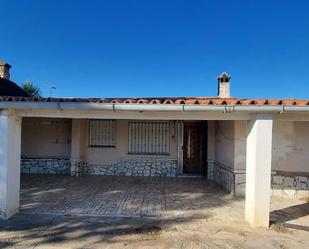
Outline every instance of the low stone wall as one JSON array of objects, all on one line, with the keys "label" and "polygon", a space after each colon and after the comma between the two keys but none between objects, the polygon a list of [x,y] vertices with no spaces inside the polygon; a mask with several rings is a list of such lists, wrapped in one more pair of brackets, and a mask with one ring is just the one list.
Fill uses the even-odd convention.
[{"label": "low stone wall", "polygon": [[309,173],[286,172],[280,171],[273,171],[271,177],[272,195],[276,196],[280,196],[296,198],[309,198]]},{"label": "low stone wall", "polygon": [[[276,171],[272,171],[271,180],[271,194],[274,196],[278,196],[296,198],[300,198],[309,197],[309,173],[293,172]],[[226,191],[230,192],[236,196],[241,197],[245,197],[246,174],[245,170],[235,170],[231,168],[221,164],[217,162],[207,164],[211,166],[208,169],[208,179],[212,180],[223,187]]]},{"label": "low stone wall", "polygon": [[95,165],[85,164],[83,167],[83,174],[100,175],[114,175],[137,176],[164,176],[175,177],[177,174],[177,160],[152,159],[122,159],[120,162],[112,165]]},{"label": "low stone wall", "polygon": [[175,177],[177,174],[177,160],[161,159],[123,159],[118,163],[110,165],[93,165],[83,161],[60,158],[21,158],[21,173],[30,174],[69,174],[73,176],[80,176],[84,174],[97,175],[115,175],[138,176],[164,176]]},{"label": "low stone wall", "polygon": [[21,173],[26,174],[70,174],[71,166],[70,159],[66,158],[21,158]]},{"label": "low stone wall", "polygon": [[214,175],[213,177],[214,169],[215,161],[213,160],[207,160],[207,179],[210,180],[214,180]]},{"label": "low stone wall", "polygon": [[217,162],[215,162],[213,168],[213,174],[212,172],[213,177],[213,181],[222,186],[226,191],[231,192],[233,191],[234,187],[234,175],[232,169],[221,164]]},{"label": "low stone wall", "polygon": [[233,195],[238,196],[245,196],[245,171],[243,170],[235,170],[229,167],[224,165],[217,162],[214,162],[212,167],[213,171],[213,173],[209,172],[208,175],[213,177],[208,179],[212,180],[223,187],[226,191],[231,192]]}]

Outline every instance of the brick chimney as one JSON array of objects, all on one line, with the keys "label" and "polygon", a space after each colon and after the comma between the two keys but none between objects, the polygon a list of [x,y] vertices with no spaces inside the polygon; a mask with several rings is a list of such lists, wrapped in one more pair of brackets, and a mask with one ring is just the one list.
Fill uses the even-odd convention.
[{"label": "brick chimney", "polygon": [[0,59],[0,77],[8,80],[10,79],[10,71],[11,65],[10,65],[4,61],[1,61]]},{"label": "brick chimney", "polygon": [[218,83],[218,97],[221,98],[227,98],[231,97],[230,92],[230,81],[231,77],[225,72],[222,73],[222,74],[217,77]]}]

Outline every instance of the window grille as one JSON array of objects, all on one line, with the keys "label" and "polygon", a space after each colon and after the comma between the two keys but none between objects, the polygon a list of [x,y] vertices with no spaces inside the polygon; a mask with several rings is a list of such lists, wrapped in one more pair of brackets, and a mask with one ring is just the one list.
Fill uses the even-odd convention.
[{"label": "window grille", "polygon": [[169,149],[170,127],[170,122],[129,122],[129,154],[143,154],[164,155],[169,154]]},{"label": "window grille", "polygon": [[89,146],[92,147],[115,147],[116,145],[116,121],[114,120],[89,120]]}]

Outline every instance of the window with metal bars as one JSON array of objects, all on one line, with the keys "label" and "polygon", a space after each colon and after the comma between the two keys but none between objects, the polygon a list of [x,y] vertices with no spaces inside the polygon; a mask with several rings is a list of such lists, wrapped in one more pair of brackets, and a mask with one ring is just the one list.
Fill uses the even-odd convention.
[{"label": "window with metal bars", "polygon": [[89,147],[115,147],[116,145],[116,121],[114,120],[89,120]]},{"label": "window with metal bars", "polygon": [[170,122],[129,122],[129,154],[140,154],[165,155],[169,154],[169,149],[170,127]]}]

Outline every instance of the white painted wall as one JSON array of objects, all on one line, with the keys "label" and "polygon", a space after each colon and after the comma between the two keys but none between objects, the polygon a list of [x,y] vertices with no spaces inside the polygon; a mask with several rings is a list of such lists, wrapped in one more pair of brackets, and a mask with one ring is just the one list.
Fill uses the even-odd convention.
[{"label": "white painted wall", "polygon": [[71,119],[63,119],[41,118],[23,118],[22,131],[22,156],[31,157],[70,157],[71,153]]},{"label": "white painted wall", "polygon": [[[22,133],[22,156],[44,157],[48,156],[71,157],[71,120],[67,119],[31,118],[23,118]],[[281,121],[275,120],[273,126],[272,166],[272,170],[277,170],[299,172],[309,172],[309,122],[305,121]],[[208,159],[216,161],[228,167],[238,170],[245,170],[246,152],[246,121],[209,121],[208,128]],[[112,164],[117,162],[122,157],[137,157],[134,155],[128,155],[128,120],[117,120],[117,144],[116,148],[92,148],[88,147],[88,123],[87,119],[80,119],[82,123],[82,129],[83,142],[81,146],[81,155],[92,164]],[[151,156],[155,158],[162,158],[177,159],[177,137],[174,124],[171,124],[170,152],[170,156]],[[150,157],[140,155],[139,157]]]},{"label": "white painted wall", "polygon": [[242,171],[245,167],[246,161],[246,150],[247,122],[245,121],[234,121],[234,139],[235,137],[234,146],[234,169],[238,171],[238,170]]},{"label": "white painted wall", "polygon": [[170,130],[170,155],[136,155],[128,154],[128,124],[129,120],[116,120],[116,148],[94,148],[88,146],[88,126],[89,122],[84,123],[85,126],[83,130],[85,131],[84,155],[85,160],[90,164],[113,164],[118,162],[122,158],[154,158],[161,159],[159,158],[168,159],[177,159],[177,144],[176,123],[171,121]]},{"label": "white painted wall", "polygon": [[[71,157],[71,149],[72,151],[72,158],[78,157],[86,161],[90,164],[113,164],[119,162],[121,158],[152,158],[177,159],[177,141],[176,126],[175,122],[171,122],[170,129],[170,155],[134,155],[128,154],[128,124],[129,120],[116,120],[116,148],[96,148],[88,146],[88,139],[89,123],[87,119],[73,119],[73,129],[71,135],[71,127],[72,121],[65,119],[33,118],[23,118],[22,133],[22,156],[35,157]],[[74,143],[72,147],[70,142],[71,138]],[[75,143],[80,140],[80,144]]]},{"label": "white painted wall", "polygon": [[[309,122],[305,121],[283,121],[273,120],[273,127],[272,158],[272,170],[288,171],[293,172],[309,172]],[[235,169],[236,170],[245,170],[246,166],[246,130],[247,128],[246,121],[216,121],[215,146],[215,154],[216,161],[227,166]]]},{"label": "white painted wall", "polygon": [[309,122],[303,122],[281,121],[274,121],[273,129],[272,164],[272,170],[278,170],[296,172],[309,172]]},{"label": "white painted wall", "polygon": [[234,128],[235,126],[234,121],[216,121],[215,134],[215,161],[227,167],[232,168],[233,168],[234,164],[234,160],[235,154],[234,155],[235,145],[235,135]]}]

